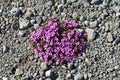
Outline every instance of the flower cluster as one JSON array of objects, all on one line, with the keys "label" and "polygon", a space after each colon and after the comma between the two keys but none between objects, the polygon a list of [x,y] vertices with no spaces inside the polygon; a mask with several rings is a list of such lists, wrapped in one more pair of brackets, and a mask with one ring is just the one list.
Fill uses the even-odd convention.
[{"label": "flower cluster", "polygon": [[42,27],[39,28],[36,32],[32,32],[29,36],[33,43],[32,47],[36,55],[37,55],[43,60],[49,64],[50,64],[57,61],[58,62],[64,63],[65,62],[72,62],[73,58],[77,57],[75,56],[80,56],[81,52],[83,49],[83,48],[86,44],[85,37],[86,39],[86,33],[85,31],[79,32],[77,29],[78,25],[79,27],[78,23],[72,22],[65,20],[65,21],[61,23],[57,22],[59,21],[55,19],[50,21],[47,24]]}]

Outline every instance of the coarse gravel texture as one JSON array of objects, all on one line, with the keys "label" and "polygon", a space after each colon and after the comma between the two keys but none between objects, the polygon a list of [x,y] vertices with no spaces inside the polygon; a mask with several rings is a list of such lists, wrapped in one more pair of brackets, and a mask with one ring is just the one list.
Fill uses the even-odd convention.
[{"label": "coarse gravel texture", "polygon": [[[0,80],[120,80],[120,0],[0,0]],[[39,57],[34,54],[30,48],[31,43],[30,42],[27,37],[28,34],[33,31],[38,29],[39,25],[43,25],[51,16],[55,16],[57,18],[62,21],[67,19],[68,20],[77,22],[86,28],[86,30],[89,34],[88,35],[88,45],[87,47],[82,54],[81,57],[76,58],[72,63],[65,64],[61,64],[57,63],[52,65],[48,65],[41,60],[40,61]]]}]

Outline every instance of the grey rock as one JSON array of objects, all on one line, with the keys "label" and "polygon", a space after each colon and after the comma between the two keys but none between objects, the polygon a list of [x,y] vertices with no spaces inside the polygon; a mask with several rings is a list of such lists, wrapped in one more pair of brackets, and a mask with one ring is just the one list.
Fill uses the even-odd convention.
[{"label": "grey rock", "polygon": [[85,77],[81,74],[78,74],[74,76],[74,80],[83,80],[84,78]]},{"label": "grey rock", "polygon": [[11,14],[12,14],[18,17],[20,15],[22,15],[22,11],[20,9],[13,7],[11,11],[10,10]]},{"label": "grey rock", "polygon": [[67,73],[66,78],[71,78],[71,73]]},{"label": "grey rock", "polygon": [[3,53],[6,53],[9,49],[9,47],[4,45],[3,46]]},{"label": "grey rock", "polygon": [[86,28],[86,30],[85,30],[88,34],[87,38],[89,42],[90,41],[94,39],[96,34],[94,30],[95,29]]},{"label": "grey rock", "polygon": [[90,73],[88,73],[88,77],[91,78],[92,76],[92,74]]},{"label": "grey rock", "polygon": [[89,24],[89,22],[88,21],[84,21],[84,23],[87,27]]},{"label": "grey rock", "polygon": [[39,24],[34,24],[34,28],[37,29],[39,28]]},{"label": "grey rock", "polygon": [[36,21],[33,19],[29,21],[32,23],[30,24],[34,25]]},{"label": "grey rock", "polygon": [[6,77],[2,77],[2,80],[8,80],[8,78]]},{"label": "grey rock", "polygon": [[75,19],[76,19],[78,15],[77,12],[73,12],[72,16],[74,20]]},{"label": "grey rock", "polygon": [[86,74],[84,74],[84,80],[88,80],[88,75]]},{"label": "grey rock", "polygon": [[48,68],[46,63],[44,62],[42,62],[40,66],[42,70],[46,70]]},{"label": "grey rock", "polygon": [[49,0],[51,1],[48,1],[47,5],[49,6],[53,6],[54,4],[54,0]]},{"label": "grey rock", "polygon": [[89,23],[90,27],[93,28],[97,27],[98,26],[98,22],[97,21],[93,21]]},{"label": "grey rock", "polygon": [[85,21],[85,17],[84,16],[80,16],[80,21],[83,21],[81,22]]},{"label": "grey rock", "polygon": [[108,33],[107,36],[107,40],[108,42],[112,42],[113,40],[113,35],[110,33]]},{"label": "grey rock", "polygon": [[21,63],[21,59],[19,58],[14,58],[15,62],[19,63],[20,61]]},{"label": "grey rock", "polygon": [[91,3],[92,4],[100,4],[101,2],[101,0],[92,0]]},{"label": "grey rock", "polygon": [[19,18],[19,23],[20,29],[26,29],[30,27],[31,27],[31,23],[30,22],[26,20],[21,18],[20,20]]},{"label": "grey rock", "polygon": [[62,12],[64,8],[63,4],[59,4],[58,6],[58,10],[61,12]]},{"label": "grey rock", "polygon": [[65,4],[67,1],[68,0],[60,0],[61,4]]},{"label": "grey rock", "polygon": [[42,21],[42,17],[38,16],[36,18],[36,22],[39,24],[41,24],[43,20]]},{"label": "grey rock", "polygon": [[45,73],[46,78],[47,77],[50,77],[52,74],[52,70],[47,70]]},{"label": "grey rock", "polygon": [[17,70],[16,68],[15,76],[19,76],[23,74],[23,70],[19,68]]},{"label": "grey rock", "polygon": [[18,37],[19,36],[23,37],[25,34],[23,31],[19,31],[18,33]]},{"label": "grey rock", "polygon": [[19,28],[19,23],[15,22],[13,22],[11,26],[13,29],[14,30],[18,30]]},{"label": "grey rock", "polygon": [[120,69],[119,68],[119,65],[117,65],[113,68],[116,70]]},{"label": "grey rock", "polygon": [[71,2],[77,2],[77,0],[71,0]]}]

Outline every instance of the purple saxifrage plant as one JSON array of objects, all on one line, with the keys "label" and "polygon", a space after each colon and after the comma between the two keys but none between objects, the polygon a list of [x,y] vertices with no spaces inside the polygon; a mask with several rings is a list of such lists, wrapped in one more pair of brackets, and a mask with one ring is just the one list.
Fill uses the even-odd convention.
[{"label": "purple saxifrage plant", "polygon": [[32,32],[29,36],[31,40],[33,43],[32,48],[34,51],[36,55],[37,55],[43,60],[49,64],[53,63],[54,62],[58,62],[62,63],[67,62],[72,62],[72,61],[75,57],[80,56],[82,51],[86,44],[86,39],[85,41],[86,36],[86,32],[84,31],[80,32],[76,29],[79,27],[79,24],[74,22],[69,22],[71,21],[66,20],[61,23],[56,19],[54,19],[50,21],[49,20],[47,24],[42,27],[39,28],[36,32]]}]

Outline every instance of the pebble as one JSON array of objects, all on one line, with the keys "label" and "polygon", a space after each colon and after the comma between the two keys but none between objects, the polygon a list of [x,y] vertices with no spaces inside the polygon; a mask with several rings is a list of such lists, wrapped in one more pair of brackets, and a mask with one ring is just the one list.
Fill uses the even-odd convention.
[{"label": "pebble", "polygon": [[83,80],[84,78],[85,77],[81,74],[78,74],[74,76],[74,80]]},{"label": "pebble", "polygon": [[62,12],[64,8],[63,4],[59,4],[58,6],[58,10],[61,12]]},{"label": "pebble", "polygon": [[88,80],[88,75],[86,74],[84,74],[84,80]]},{"label": "pebble", "polygon": [[71,2],[77,2],[77,0],[71,0]]},{"label": "pebble", "polygon": [[39,24],[41,24],[43,20],[42,21],[42,17],[38,16],[36,18],[36,22]]},{"label": "pebble", "polygon": [[30,27],[31,27],[31,23],[28,21],[24,19],[19,19],[20,30],[21,29],[26,29]]},{"label": "pebble", "polygon": [[91,78],[92,76],[92,74],[90,73],[88,73],[88,77]]},{"label": "pebble", "polygon": [[89,25],[89,21],[85,20],[87,21],[84,21],[84,23],[87,27]]},{"label": "pebble", "polygon": [[74,20],[75,19],[76,19],[78,15],[76,12],[73,12],[72,16]]},{"label": "pebble", "polygon": [[52,70],[47,70],[45,73],[46,78],[47,77],[50,77],[52,74]]},{"label": "pebble", "polygon": [[4,45],[3,46],[3,53],[6,53],[9,49],[10,48]]},{"label": "pebble", "polygon": [[2,80],[8,80],[8,78],[7,77],[3,77]]},{"label": "pebble", "polygon": [[71,76],[71,73],[67,73],[66,78],[71,78],[72,74]]},{"label": "pebble", "polygon": [[84,31],[86,31],[88,35],[87,36],[88,41],[90,41],[94,39],[96,34],[95,33],[94,29],[86,28],[86,30]]},{"label": "pebble", "polygon": [[91,3],[92,4],[98,4],[102,1],[100,0],[92,0]]},{"label": "pebble", "polygon": [[19,76],[23,74],[23,70],[19,68],[17,70],[16,68],[15,76]]},{"label": "pebble", "polygon": [[19,36],[23,37],[25,34],[24,32],[19,30],[18,35]]},{"label": "pebble", "polygon": [[119,69],[119,65],[117,65],[114,67],[116,71],[117,70]]},{"label": "pebble", "polygon": [[113,68],[107,68],[108,73],[109,72],[113,71]]},{"label": "pebble", "polygon": [[11,26],[13,29],[14,30],[18,30],[19,28],[19,23],[15,22],[13,22]]},{"label": "pebble", "polygon": [[31,22],[32,26],[33,25],[37,22],[33,19],[29,21]]},{"label": "pebble", "polygon": [[49,6],[53,6],[54,4],[54,0],[49,0],[47,4]]},{"label": "pebble", "polygon": [[66,0],[60,0],[61,3],[64,4],[68,1]]},{"label": "pebble", "polygon": [[113,41],[113,37],[111,33],[108,33],[107,36],[107,40],[108,42],[112,42]]},{"label": "pebble", "polygon": [[42,70],[46,70],[48,68],[46,63],[44,62],[42,62],[40,66]]},{"label": "pebble", "polygon": [[91,21],[93,22],[89,22],[90,28],[94,28],[98,26],[98,22],[96,21]]}]

